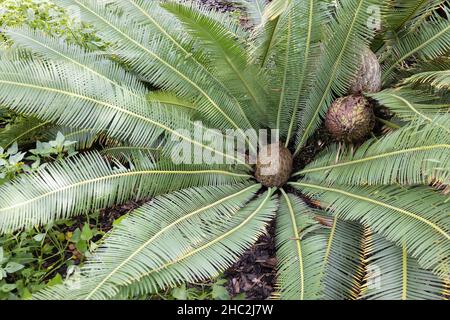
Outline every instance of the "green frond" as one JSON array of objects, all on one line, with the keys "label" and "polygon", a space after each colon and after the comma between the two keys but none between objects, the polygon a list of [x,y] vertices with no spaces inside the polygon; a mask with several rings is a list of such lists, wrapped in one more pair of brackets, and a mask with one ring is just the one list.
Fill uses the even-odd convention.
[{"label": "green frond", "polygon": [[321,118],[325,113],[332,102],[334,97],[345,95],[353,78],[356,74],[358,70],[358,63],[355,63],[355,57],[359,57],[373,36],[373,31],[367,25],[371,14],[369,8],[372,6],[380,5],[381,0],[343,0],[337,8],[336,17],[331,23],[323,37],[324,39],[323,53],[318,65],[317,76],[309,95],[304,109],[301,111],[296,146],[296,155],[314,131],[321,124]]},{"label": "green frond", "polygon": [[323,288],[322,299],[331,300],[341,300],[356,299],[359,295],[361,291],[364,274],[364,267],[363,258],[365,246],[365,230],[359,223],[346,221],[340,218],[338,213],[336,216],[330,218],[331,222],[331,226],[327,233],[328,237],[327,240],[324,258],[318,265],[322,273],[322,278]]},{"label": "green frond", "polygon": [[79,8],[84,21],[91,23],[97,30],[106,30],[102,34],[102,38],[111,44],[110,50],[112,55],[118,58],[142,79],[163,90],[173,92],[179,96],[188,99],[196,99],[197,108],[202,116],[217,128],[226,129],[246,129],[251,127],[245,116],[241,106],[224,91],[220,86],[214,85],[215,81],[203,67],[197,64],[187,63],[191,55],[180,52],[173,42],[155,32],[153,27],[135,20],[131,16],[129,20],[121,9],[121,16],[103,3],[98,3],[94,0],[60,0],[63,7],[75,5]]},{"label": "green frond", "polygon": [[[432,71],[419,73],[412,76],[404,80],[404,83],[421,84],[428,84],[434,87],[439,90],[442,89],[446,89],[450,91],[450,70],[446,70],[442,71]],[[450,103],[448,107],[450,109]]]},{"label": "green frond", "polygon": [[152,161],[143,159],[133,164],[130,170],[117,163],[113,166],[95,152],[85,154],[59,162],[50,164],[44,169],[35,174],[20,177],[0,187],[0,232],[3,233],[38,224],[44,224],[59,219],[77,215],[90,210],[104,208],[134,198],[141,198],[194,186],[225,184],[248,180],[248,175],[222,169],[216,169],[210,166],[175,166],[171,162],[154,164]]},{"label": "green frond", "polygon": [[271,52],[276,68],[271,72],[269,67],[267,72],[272,73],[271,80],[272,91],[276,93],[276,98],[273,118],[277,120],[274,123],[274,127],[280,129],[280,134],[285,140],[287,146],[297,127],[299,116],[299,109],[304,109],[306,101],[305,97],[312,87],[315,74],[314,70],[317,66],[317,62],[320,54],[320,48],[318,43],[321,35],[321,25],[323,22],[323,6],[316,1],[311,0],[307,1],[294,0],[291,5],[280,17],[279,28],[280,36]]},{"label": "green frond", "polygon": [[280,207],[277,213],[277,218],[276,223],[277,229],[276,240],[278,265],[277,296],[284,300],[310,300],[319,299],[321,292],[321,283],[320,283],[322,271],[318,266],[323,261],[325,253],[326,236],[317,234],[311,235],[309,234],[318,228],[317,222],[313,220],[313,211],[297,196],[286,194],[282,189],[282,197]]},{"label": "green frond", "polygon": [[248,203],[254,197],[260,186],[254,185],[249,187],[239,186],[223,188],[205,188],[184,190],[160,197],[132,213],[117,226],[108,236],[93,258],[84,268],[79,288],[74,290],[67,286],[54,287],[39,294],[36,298],[91,299],[105,299],[116,296],[122,289],[130,295],[150,293],[162,288],[174,286],[186,281],[194,282],[218,275],[220,271],[231,265],[263,232],[268,222],[272,219],[278,203],[273,197],[270,190]]},{"label": "green frond", "polygon": [[163,91],[152,91],[147,94],[147,98],[151,103],[164,105],[169,106],[180,109],[188,113],[188,114],[192,114],[196,112],[196,108],[193,102],[179,97],[172,93]]},{"label": "green frond", "polygon": [[318,200],[325,207],[340,218],[348,220],[357,220],[398,245],[405,244],[410,255],[418,260],[421,267],[431,270],[443,278],[447,277],[450,266],[448,254],[450,247],[450,221],[448,217],[450,210],[450,203],[448,197],[426,187],[417,187],[405,188],[397,186],[392,186],[380,188],[372,187],[360,187],[335,185],[325,186],[311,182],[294,182],[290,184]]},{"label": "green frond", "polygon": [[[196,54],[193,47],[196,39],[189,38],[182,30],[182,27],[178,20],[159,5],[163,2],[159,0],[155,1],[139,0],[124,0],[122,1],[112,1],[112,4],[116,7],[120,9],[120,15],[145,25],[151,33],[156,34],[164,38],[182,53],[187,54],[192,54],[192,61],[201,62],[196,59],[202,59],[201,55]],[[70,1],[63,1],[62,5],[70,5]],[[90,7],[91,3],[88,1],[84,1],[83,3]]]},{"label": "green frond", "polygon": [[435,59],[431,60],[425,62],[421,61],[414,65],[414,68],[411,70],[415,73],[427,72],[432,71],[441,71],[450,70],[450,57],[448,56],[440,56]]},{"label": "green frond", "polygon": [[[214,62],[209,56],[204,53],[197,39],[190,37],[188,33],[183,30],[183,26],[177,18],[166,10],[161,7],[162,1],[134,0],[126,0],[124,1],[115,1],[114,4],[122,10],[121,15],[125,14],[128,19],[141,23],[146,26],[148,31],[161,37],[167,40],[167,42],[173,45],[174,50],[185,56],[186,61],[193,64],[206,75],[207,75],[216,86],[220,86],[223,91],[228,92],[228,89],[211,72]],[[236,39],[245,39],[248,35],[242,28],[238,28],[236,24],[230,19],[229,15],[216,12],[211,10],[205,13],[212,19],[216,21],[234,35]]]},{"label": "green frond", "polygon": [[413,57],[423,61],[431,60],[444,55],[450,50],[450,21],[442,18],[436,18],[423,25],[415,32],[409,34],[402,38],[398,39],[390,50],[390,56],[383,62],[383,74],[382,79],[385,84],[392,80],[395,75],[395,71],[399,68],[409,59]]},{"label": "green frond", "polygon": [[[196,67],[194,72],[196,72],[207,78],[209,82],[209,87],[214,86],[227,95],[229,100],[235,104],[238,110],[244,110],[244,106],[233,96],[227,85],[222,82],[212,71],[214,69],[216,61],[205,53],[198,39],[190,37],[176,17],[161,7],[161,1],[133,0],[113,2],[127,15],[127,19],[141,23],[148,27],[145,31],[155,34],[167,40],[168,44],[173,46],[173,50],[168,54],[173,54],[173,51],[178,51],[183,58],[180,63],[189,63]],[[230,19],[229,15],[213,11],[202,10],[204,15],[217,23],[235,38],[242,42],[247,36],[246,32]],[[199,95],[195,95],[187,101],[197,99]],[[220,103],[225,105],[225,99]],[[186,69],[186,75],[190,70]],[[141,71],[137,70],[138,74]]]},{"label": "green frond", "polygon": [[252,35],[252,40],[251,45],[249,49],[252,62],[258,64],[262,68],[267,67],[268,63],[273,55],[272,50],[282,35],[283,35],[280,29],[280,19],[276,18],[275,20],[271,21],[267,21],[254,29]]},{"label": "green frond", "polygon": [[[149,104],[145,100],[134,96],[121,94],[108,84],[92,78],[89,74],[71,65],[58,62],[48,62],[44,64],[36,61],[27,62],[11,61],[1,61],[0,82],[0,103],[16,111],[65,126],[97,130],[108,130],[119,138],[139,143],[136,139],[142,140],[140,143],[150,143],[159,137],[164,130],[160,127],[155,127],[156,112],[157,108],[149,108]],[[136,128],[133,130],[126,130],[131,126]],[[69,83],[66,79],[73,79]]]},{"label": "green frond", "polygon": [[[155,1],[141,0],[126,0],[124,1],[115,1],[114,4],[121,8],[124,12],[135,20],[143,23],[152,28],[153,32],[161,35],[171,42],[182,52],[188,54],[193,54],[193,58],[198,59],[198,63],[205,64],[205,68],[209,68],[212,61],[207,57],[201,55],[201,51],[196,51],[196,46],[199,40],[194,37],[189,37],[187,33],[183,30],[182,25],[178,19],[172,14],[163,9],[164,1],[159,0]],[[233,34],[235,38],[241,40],[245,39],[248,35],[246,31],[238,26],[238,22],[230,18],[229,13],[224,13],[214,10],[205,10],[204,6],[196,5],[194,1],[191,5],[202,11],[210,18],[214,20]],[[189,3],[193,1],[179,0],[168,0],[167,2]]]},{"label": "green frond", "polygon": [[42,31],[33,29],[26,27],[19,27],[15,28],[9,28],[4,31],[14,42],[14,47],[30,50],[36,56],[54,61],[60,61],[64,63],[71,64],[86,72],[92,76],[110,84],[118,90],[122,90],[126,93],[138,96],[142,99],[148,90],[144,86],[136,77],[131,74],[126,72],[122,67],[107,58],[107,53],[102,51],[90,51],[80,46],[64,42],[59,38],[48,35]]},{"label": "green frond", "polygon": [[264,16],[265,18],[270,20],[274,20],[280,16],[289,6],[292,2],[292,0],[273,0],[272,2],[268,4],[264,12]]},{"label": "green frond", "polygon": [[447,289],[445,283],[431,272],[420,267],[416,259],[409,257],[407,253],[407,249],[405,245],[397,246],[376,234],[374,234],[369,244],[369,257],[367,261],[368,274],[364,291],[363,299],[376,300],[443,300]]},{"label": "green frond", "polygon": [[444,3],[448,2],[448,0],[388,0],[383,10],[383,15],[385,18],[389,29],[398,32],[404,29],[408,32],[412,26],[417,26],[418,21],[423,21],[431,15],[433,14],[434,10]]},{"label": "green frond", "polygon": [[35,118],[29,117],[25,118],[21,118],[0,131],[0,147],[6,149],[15,142],[19,143],[26,142],[34,141],[36,136],[43,133],[44,130],[49,126],[49,122],[41,121]]},{"label": "green frond", "polygon": [[450,134],[438,126],[431,124],[418,123],[407,126],[386,135],[379,139],[371,139],[358,148],[353,152],[350,148],[334,145],[322,153],[316,160],[293,176],[303,176],[307,179],[319,182],[326,182],[353,185],[386,185],[399,183],[403,185],[428,184],[435,182],[448,183],[450,179]]},{"label": "green frond", "polygon": [[[222,23],[212,18],[208,15],[208,11],[192,3],[188,3],[166,2],[161,6],[177,17],[183,25],[185,30],[194,38],[198,40],[201,47],[211,58],[214,62],[214,67],[213,72],[221,81],[241,103],[244,108],[245,116],[249,121],[259,119],[263,124],[265,116],[267,100],[263,85],[261,74],[258,74],[258,69],[254,66],[248,63],[249,59],[245,46],[237,40],[234,34],[238,32],[230,32],[230,27],[224,27]],[[225,16],[226,21],[230,21],[229,17]],[[253,121],[253,126],[258,126]],[[237,24],[235,28],[240,28]]]},{"label": "green frond", "polygon": [[[159,105],[152,105],[144,99],[131,95],[123,94],[115,90],[112,86],[91,77],[86,72],[67,64],[55,62],[40,63],[35,61],[23,62],[0,61],[0,103],[16,111],[64,126],[91,130],[95,132],[103,132],[113,138],[131,143],[136,146],[153,147],[156,142],[160,141],[162,134],[171,135],[172,138],[177,138],[196,146],[236,160],[232,155],[226,154],[207,145],[201,141],[194,140],[191,134],[195,125],[185,114],[169,110]],[[189,134],[183,133],[181,129],[185,129]],[[66,79],[73,79],[69,83]]]},{"label": "green frond", "polygon": [[382,105],[388,108],[397,116],[401,119],[407,121],[421,120],[430,123],[435,123],[435,125],[439,126],[444,130],[450,133],[450,128],[447,121],[440,121],[440,119],[447,119],[450,111],[450,103],[441,104],[438,97],[424,92],[420,90],[415,90],[401,87],[396,89],[387,89],[377,93],[368,95],[372,98],[378,101]]}]

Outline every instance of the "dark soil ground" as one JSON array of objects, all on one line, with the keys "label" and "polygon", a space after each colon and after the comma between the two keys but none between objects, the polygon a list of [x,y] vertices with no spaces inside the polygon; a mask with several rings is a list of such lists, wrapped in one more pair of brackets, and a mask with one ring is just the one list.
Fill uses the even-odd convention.
[{"label": "dark soil ground", "polygon": [[262,235],[259,239],[250,249],[246,251],[240,259],[223,274],[228,280],[227,288],[232,297],[244,292],[248,300],[263,300],[268,298],[274,291],[274,287],[276,283],[276,270],[275,268],[277,263],[275,245],[275,223],[273,222],[268,228],[266,234]]},{"label": "dark soil ground", "polygon": [[215,9],[220,12],[223,12],[232,11],[236,9],[230,1],[220,0],[198,0],[196,1],[202,3],[202,4]]}]

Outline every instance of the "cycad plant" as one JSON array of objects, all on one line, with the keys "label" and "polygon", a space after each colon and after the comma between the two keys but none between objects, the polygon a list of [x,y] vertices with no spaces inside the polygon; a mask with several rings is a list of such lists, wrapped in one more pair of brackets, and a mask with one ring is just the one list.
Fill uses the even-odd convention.
[{"label": "cycad plant", "polygon": [[[38,128],[64,131],[79,139],[78,149],[89,149],[98,138],[107,146],[99,151],[86,151],[71,159],[54,162],[37,174],[21,177],[0,188],[0,232],[9,232],[66,218],[136,198],[153,198],[146,204],[132,212],[106,235],[77,278],[34,295],[40,299],[95,299],[132,298],[184,283],[215,277],[240,257],[259,237],[271,221],[275,220],[276,232],[278,284],[275,299],[438,299],[447,297],[450,244],[450,202],[447,194],[450,175],[449,69],[450,27],[448,1],[390,0],[275,0],[268,4],[263,0],[234,1],[244,12],[251,26],[242,27],[237,20],[188,1],[120,0],[62,0],[56,2],[93,26],[107,46],[95,51],[25,28],[9,28],[2,30],[14,44],[0,54],[0,105],[33,118],[11,132],[12,140],[19,141]],[[248,155],[260,149],[256,167],[241,159],[243,155],[195,138],[198,123],[226,134],[231,129],[247,139],[243,152]],[[323,137],[315,134],[326,118],[326,126],[337,139],[305,166],[305,148]],[[173,150],[183,142],[191,146],[195,157],[203,154],[205,160],[194,164],[173,162]],[[279,142],[272,144],[256,143],[244,133],[250,129],[279,132]],[[279,165],[264,174],[263,153]],[[371,132],[376,122],[386,125],[380,134]],[[374,117],[387,110],[393,118]]]}]

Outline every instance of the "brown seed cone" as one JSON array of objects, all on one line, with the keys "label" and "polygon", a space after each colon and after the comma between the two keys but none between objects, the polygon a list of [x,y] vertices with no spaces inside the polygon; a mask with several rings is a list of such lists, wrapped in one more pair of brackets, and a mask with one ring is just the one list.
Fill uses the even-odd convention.
[{"label": "brown seed cone", "polygon": [[375,93],[381,91],[381,67],[377,57],[370,49],[366,48],[361,57],[361,61],[360,68],[357,75],[354,80],[349,90],[349,94],[359,94],[363,92],[370,93]]},{"label": "brown seed cone", "polygon": [[[260,149],[256,166],[255,177],[261,184],[267,187],[281,187],[288,181],[291,175],[293,164],[293,157],[290,151],[282,145],[277,143],[267,145],[261,148]],[[276,154],[276,153],[278,153],[278,158]]]},{"label": "brown seed cone", "polygon": [[344,141],[349,143],[362,141],[373,129],[375,125],[375,115],[369,101],[362,96],[354,95],[339,98],[333,102],[326,115],[325,122],[326,127],[336,140]]}]

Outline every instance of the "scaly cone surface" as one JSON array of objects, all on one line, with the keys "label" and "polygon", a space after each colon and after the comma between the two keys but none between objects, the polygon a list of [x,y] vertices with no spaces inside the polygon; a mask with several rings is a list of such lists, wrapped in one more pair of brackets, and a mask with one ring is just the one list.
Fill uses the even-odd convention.
[{"label": "scaly cone surface", "polygon": [[256,166],[255,177],[260,183],[267,187],[281,187],[288,181],[291,175],[293,164],[293,157],[290,151],[282,145],[278,143],[273,143],[260,148]]},{"label": "scaly cone surface", "polygon": [[361,57],[361,61],[360,68],[357,75],[354,80],[349,90],[349,94],[373,93],[380,92],[382,83],[381,76],[381,67],[377,57],[370,49],[366,48],[364,52]]},{"label": "scaly cone surface", "polygon": [[333,102],[326,115],[325,120],[325,124],[327,129],[336,140],[352,143],[362,141],[373,129],[375,125],[375,116],[372,108],[368,100],[362,96],[356,95],[352,95],[340,98],[339,98]]}]

